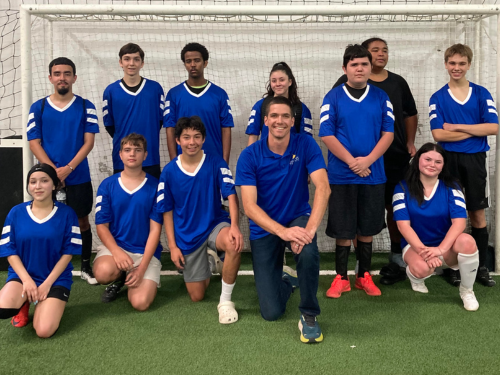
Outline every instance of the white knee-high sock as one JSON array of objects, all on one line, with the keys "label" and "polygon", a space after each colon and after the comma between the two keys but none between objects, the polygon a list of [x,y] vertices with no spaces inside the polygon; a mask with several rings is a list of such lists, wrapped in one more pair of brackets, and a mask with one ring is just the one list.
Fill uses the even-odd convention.
[{"label": "white knee-high sock", "polygon": [[461,280],[461,284],[464,288],[472,290],[476,277],[477,271],[479,264],[479,252],[477,251],[472,254],[465,254],[459,253],[457,257],[458,263],[458,267],[460,272]]},{"label": "white knee-high sock", "polygon": [[429,278],[432,275],[426,276],[428,277],[422,278],[420,279],[415,277],[411,272],[409,266],[406,267],[406,271],[408,278],[412,281],[410,282],[418,284],[426,282],[425,281],[425,279]]},{"label": "white knee-high sock", "polygon": [[220,298],[220,303],[222,302],[231,301],[231,297],[233,289],[235,285],[235,283],[231,284],[228,284],[223,281],[225,280],[222,280],[222,290]]}]

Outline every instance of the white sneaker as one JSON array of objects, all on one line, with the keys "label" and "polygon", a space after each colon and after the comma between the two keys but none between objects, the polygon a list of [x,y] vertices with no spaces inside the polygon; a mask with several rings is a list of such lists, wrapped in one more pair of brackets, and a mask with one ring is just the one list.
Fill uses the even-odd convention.
[{"label": "white sneaker", "polygon": [[428,293],[428,290],[425,284],[425,282],[417,283],[414,282],[410,280],[412,289],[416,292],[423,293]]},{"label": "white sneaker", "polygon": [[209,262],[210,270],[212,274],[220,274],[222,273],[223,263],[219,257],[216,252],[210,249],[207,249],[207,253]]},{"label": "white sneaker", "polygon": [[81,279],[85,280],[88,284],[93,285],[98,285],[98,283],[93,274],[92,270],[90,269],[88,270],[82,270],[81,273]]},{"label": "white sneaker", "polygon": [[478,310],[479,306],[479,304],[472,289],[467,289],[461,285],[460,284],[459,290],[461,299],[462,299],[464,306],[464,308],[468,311],[474,311]]}]

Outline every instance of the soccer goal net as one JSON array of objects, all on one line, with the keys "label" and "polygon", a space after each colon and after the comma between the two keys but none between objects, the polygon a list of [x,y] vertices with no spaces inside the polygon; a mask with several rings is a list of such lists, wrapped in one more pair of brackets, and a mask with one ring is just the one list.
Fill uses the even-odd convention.
[{"label": "soccer goal net", "polygon": [[[346,46],[376,36],[387,40],[389,48],[388,69],[404,77],[412,90],[419,113],[416,147],[432,140],[428,117],[428,103],[430,96],[448,81],[443,58],[446,47],[459,42],[468,44],[475,53],[468,79],[484,86],[497,98],[497,9],[492,5],[473,5],[466,1],[459,5],[449,5],[445,2],[421,1],[418,6],[406,1],[394,1],[387,4],[368,0],[361,3],[341,1],[203,1],[120,1],[74,1],[75,5],[24,5],[20,11],[25,13],[22,41],[24,83],[22,87],[23,106],[16,97],[6,109],[3,100],[13,94],[7,91],[12,87],[19,89],[19,64],[3,73],[1,135],[22,134],[31,102],[51,93],[53,89],[48,80],[48,64],[53,57],[67,56],[76,63],[78,79],[74,87],[74,92],[92,101],[98,109],[100,129],[94,149],[89,156],[94,192],[103,179],[112,174],[111,141],[102,124],[102,93],[107,85],[121,78],[123,74],[118,63],[118,52],[121,46],[129,42],[138,43],[146,53],[142,76],[159,81],[166,91],[188,78],[180,57],[180,51],[187,42],[198,42],[208,47],[210,58],[206,73],[208,79],[225,89],[230,97],[235,126],[233,130],[230,166],[234,174],[238,157],[247,144],[245,131],[252,106],[265,93],[270,69],[275,62],[284,61],[289,64],[297,80],[299,97],[312,111],[314,136],[326,156],[327,150],[318,137],[321,101],[342,74],[342,56]],[[489,167],[491,191],[495,190],[495,137],[490,137]],[[318,232],[319,251],[333,251],[334,241],[324,235],[326,216]],[[389,233],[385,230],[374,239],[374,249],[382,251],[390,249]],[[19,62],[19,41],[13,40],[9,46],[2,46],[2,60],[6,62],[5,49]],[[161,166],[169,162],[165,136],[162,129]],[[246,241],[248,241],[248,221],[242,212],[241,224]],[[488,214],[490,228],[493,233],[495,199]],[[4,28],[20,26],[7,13]],[[314,190],[311,185],[311,203]]]}]

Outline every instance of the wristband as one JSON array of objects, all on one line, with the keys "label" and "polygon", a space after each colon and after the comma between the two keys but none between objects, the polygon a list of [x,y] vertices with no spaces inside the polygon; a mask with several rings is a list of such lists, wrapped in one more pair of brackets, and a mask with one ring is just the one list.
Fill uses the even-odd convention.
[{"label": "wristband", "polygon": [[72,167],[68,164],[66,165],[72,170],[70,171],[74,171],[74,168]]}]

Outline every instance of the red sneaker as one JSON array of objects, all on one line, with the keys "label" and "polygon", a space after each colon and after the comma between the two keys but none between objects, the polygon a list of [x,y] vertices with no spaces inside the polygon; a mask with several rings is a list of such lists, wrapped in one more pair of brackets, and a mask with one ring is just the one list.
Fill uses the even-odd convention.
[{"label": "red sneaker", "polygon": [[28,323],[29,310],[29,306],[30,306],[28,301],[27,300],[21,308],[18,314],[12,318],[11,323],[14,327],[19,328],[26,326]]},{"label": "red sneaker", "polygon": [[379,288],[375,285],[369,272],[365,272],[363,277],[358,277],[356,278],[355,287],[358,289],[364,290],[368,295],[373,296],[380,296],[381,292]]},{"label": "red sneaker", "polygon": [[341,275],[337,275],[334,279],[332,283],[330,288],[326,291],[326,296],[330,298],[339,298],[343,292],[346,292],[351,291],[350,283],[349,279],[345,280],[343,280]]}]

